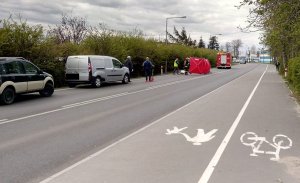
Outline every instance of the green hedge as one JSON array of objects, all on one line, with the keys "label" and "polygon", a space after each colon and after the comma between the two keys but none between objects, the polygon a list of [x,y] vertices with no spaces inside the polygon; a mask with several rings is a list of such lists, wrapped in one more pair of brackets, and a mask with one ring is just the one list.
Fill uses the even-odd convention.
[{"label": "green hedge", "polygon": [[[78,54],[86,54],[107,55],[112,56],[117,58],[123,63],[128,55],[131,55],[134,68],[133,77],[135,77],[143,75],[142,64],[147,56],[148,56],[155,66],[154,73],[156,74],[161,72],[161,66],[163,66],[164,70],[167,62],[167,70],[169,71],[173,70],[173,62],[177,56],[180,60],[180,65],[183,69],[183,60],[187,57],[193,56],[194,57],[203,57],[208,59],[214,68],[216,64],[216,57],[217,51],[214,50],[195,48],[177,44],[170,44],[166,45],[165,43],[158,42],[154,40],[147,40],[141,37],[137,37],[124,35],[108,35],[102,34],[100,35],[94,35],[90,36],[83,41],[78,47],[82,47],[81,48]],[[71,55],[73,54],[69,53]]]},{"label": "green hedge", "polygon": [[154,73],[156,74],[161,72],[161,66],[163,66],[165,71],[166,62],[168,71],[173,70],[173,62],[177,56],[180,61],[179,67],[183,68],[183,60],[187,57],[197,57],[208,58],[213,68],[216,64],[216,57],[217,51],[208,49],[197,48],[176,44],[167,44],[153,40],[146,39],[141,36],[134,36],[121,33],[105,32],[95,33],[85,38],[78,44],[70,42],[66,42],[62,43],[50,35],[46,35],[42,26],[31,26],[24,22],[17,22],[10,20],[0,20],[0,44],[0,57],[4,56],[23,57],[30,60],[46,72],[48,72],[54,76],[56,88],[65,85],[64,77],[65,75],[65,70],[64,66],[67,57],[71,55],[107,55],[115,57],[123,62],[128,55],[131,55],[134,66],[134,71],[133,76],[135,77],[143,75],[142,64],[147,56],[148,56],[155,66]]},{"label": "green hedge", "polygon": [[300,95],[300,57],[296,57],[288,61],[288,72],[287,79],[290,85],[297,95]]}]

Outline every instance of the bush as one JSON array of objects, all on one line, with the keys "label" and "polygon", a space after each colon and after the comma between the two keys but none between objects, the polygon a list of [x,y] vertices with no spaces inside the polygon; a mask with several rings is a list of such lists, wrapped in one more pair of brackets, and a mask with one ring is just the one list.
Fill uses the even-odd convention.
[{"label": "bush", "polygon": [[290,85],[295,92],[295,93],[299,95],[300,93],[300,57],[296,57],[288,61],[288,74],[287,79]]},{"label": "bush", "polygon": [[195,57],[208,58],[213,68],[215,65],[217,51],[201,48],[196,48],[179,44],[166,44],[158,41],[144,38],[140,35],[121,33],[107,29],[100,29],[94,28],[89,35],[79,42],[65,41],[58,41],[56,37],[51,34],[45,36],[43,28],[41,25],[35,26],[30,26],[24,21],[17,22],[10,19],[8,20],[0,20],[2,27],[0,30],[0,56],[19,56],[28,59],[45,71],[53,75],[55,82],[55,86],[58,87],[65,85],[64,77],[65,78],[64,67],[66,58],[71,55],[108,55],[118,58],[122,63],[126,59],[127,55],[131,55],[134,66],[133,76],[135,77],[143,75],[143,71],[142,64],[147,56],[148,56],[155,66],[154,73],[156,74],[161,72],[161,66],[169,71],[173,71],[173,62],[177,56],[180,61],[179,66],[183,69],[183,62],[186,57]]}]

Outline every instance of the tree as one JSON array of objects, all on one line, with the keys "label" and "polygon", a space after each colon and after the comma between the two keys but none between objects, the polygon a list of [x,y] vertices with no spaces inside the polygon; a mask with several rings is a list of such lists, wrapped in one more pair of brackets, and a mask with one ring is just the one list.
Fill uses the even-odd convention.
[{"label": "tree", "polygon": [[192,40],[190,36],[187,36],[187,33],[184,27],[183,27],[181,32],[179,33],[177,29],[176,28],[175,26],[174,29],[174,37],[172,34],[168,33],[169,38],[174,42],[180,44],[188,46],[196,46],[196,40]]},{"label": "tree", "polygon": [[10,15],[10,17],[1,21],[0,36],[0,56],[17,56],[24,57],[29,59],[31,57],[32,53],[32,49],[40,44],[40,43],[43,39],[43,30],[42,26],[39,25],[33,26],[28,25],[27,22],[22,19],[20,15],[18,17],[19,20],[17,21],[13,19],[12,15]]},{"label": "tree", "polygon": [[248,25],[241,29],[244,31],[254,31],[261,30],[265,32],[261,38],[262,43],[267,47],[269,47],[271,52],[272,56],[277,57],[281,57],[284,67],[287,67],[287,59],[300,55],[300,30],[299,32],[300,24],[300,16],[299,12],[300,6],[300,0],[264,0],[260,1],[252,0],[243,0],[238,7],[247,6],[247,5],[252,7],[249,13],[248,20]]},{"label": "tree", "polygon": [[225,46],[226,52],[231,52],[232,50],[232,46],[230,42],[226,42]]},{"label": "tree", "polygon": [[208,49],[212,49],[219,50],[219,44],[217,40],[217,37],[215,36],[211,36],[209,41],[208,48]]},{"label": "tree", "polygon": [[87,22],[85,18],[79,17],[72,17],[68,15],[64,14],[62,14],[61,24],[57,25],[53,28],[52,27],[48,33],[52,36],[60,43],[69,42],[78,44],[86,37],[88,29],[87,28]]},{"label": "tree", "polygon": [[252,54],[256,54],[257,52],[256,46],[254,45],[253,44],[250,50],[251,55]]},{"label": "tree", "polygon": [[239,56],[239,49],[242,45],[242,41],[239,39],[235,39],[237,40],[232,40],[231,44],[233,48],[233,56],[236,58],[240,57]]},{"label": "tree", "polygon": [[201,36],[198,44],[198,48],[205,48],[205,43],[202,38],[202,36]]}]

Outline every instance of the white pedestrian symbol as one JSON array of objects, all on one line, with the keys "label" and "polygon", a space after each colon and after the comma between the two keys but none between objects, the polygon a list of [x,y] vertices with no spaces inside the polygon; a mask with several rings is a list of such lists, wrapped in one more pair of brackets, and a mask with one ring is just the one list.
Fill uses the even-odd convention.
[{"label": "white pedestrian symbol", "polygon": [[[278,161],[280,159],[279,154],[281,149],[289,149],[292,145],[292,140],[288,137],[284,135],[280,134],[275,135],[273,138],[273,143],[271,143],[268,141],[267,141],[265,137],[259,137],[256,133],[252,132],[245,132],[240,138],[241,142],[245,145],[251,147],[253,152],[249,155],[252,156],[259,156],[256,154],[268,154],[273,155],[275,156],[270,158],[270,160],[274,161]],[[275,151],[266,151],[260,150],[260,148],[263,143],[267,143],[268,144],[272,147],[275,148]]]},{"label": "white pedestrian symbol", "polygon": [[192,142],[194,146],[195,145],[200,145],[204,142],[205,142],[209,141],[215,137],[215,135],[214,135],[217,131],[217,129],[214,129],[209,132],[205,134],[203,129],[197,129],[197,135],[193,137],[190,137],[188,134],[181,132],[187,128],[188,127],[180,128],[179,130],[179,128],[175,126],[172,130],[168,129],[166,135],[179,134],[183,135],[188,142]]}]

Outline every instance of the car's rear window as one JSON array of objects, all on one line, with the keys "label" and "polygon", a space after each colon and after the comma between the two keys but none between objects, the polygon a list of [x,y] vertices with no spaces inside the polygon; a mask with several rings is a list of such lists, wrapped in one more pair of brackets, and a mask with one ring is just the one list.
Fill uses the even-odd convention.
[{"label": "car's rear window", "polygon": [[88,66],[88,57],[83,57],[79,56],[77,57],[71,57],[67,59],[66,67],[69,69],[87,68]]}]

